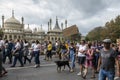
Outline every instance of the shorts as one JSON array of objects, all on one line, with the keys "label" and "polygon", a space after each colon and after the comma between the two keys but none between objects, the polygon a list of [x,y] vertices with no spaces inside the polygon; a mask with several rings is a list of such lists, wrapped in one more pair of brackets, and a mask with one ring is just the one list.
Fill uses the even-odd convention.
[{"label": "shorts", "polygon": [[78,57],[78,63],[79,65],[83,65],[85,63],[86,57],[80,57],[82,56]]},{"label": "shorts", "polygon": [[94,68],[95,62],[92,58],[91,60],[86,59],[85,64],[86,67],[89,67]]}]

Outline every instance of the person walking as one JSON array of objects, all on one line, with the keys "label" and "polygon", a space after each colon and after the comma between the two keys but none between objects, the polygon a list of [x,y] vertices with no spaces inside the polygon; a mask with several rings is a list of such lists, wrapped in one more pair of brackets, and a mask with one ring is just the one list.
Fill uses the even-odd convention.
[{"label": "person walking", "polygon": [[14,47],[14,44],[12,39],[10,39],[8,43],[8,48],[10,51],[9,57],[10,61],[9,64],[12,64],[12,60],[13,56],[12,55],[12,51]]},{"label": "person walking", "polygon": [[71,44],[68,50],[69,52],[69,54],[71,65],[70,64],[71,68],[70,72],[74,72],[75,64],[75,57],[76,49],[73,42],[72,44],[71,42]]},{"label": "person walking", "polygon": [[88,71],[88,67],[92,68],[92,74],[91,78],[95,78],[95,69],[94,65],[95,65],[94,53],[94,49],[90,47],[93,45],[90,43],[88,43],[87,46],[86,57],[85,64],[85,68],[83,76],[84,80],[86,78]]},{"label": "person walking", "polygon": [[29,44],[25,39],[24,41],[24,45],[23,52],[24,60],[24,64],[26,64],[26,60],[28,60],[29,63],[31,63],[31,60],[27,57],[29,53],[29,48],[28,50]]},{"label": "person walking", "polygon": [[5,68],[4,68],[2,64],[3,60],[3,51],[2,51],[4,48],[4,40],[2,40],[1,36],[0,38],[0,77],[4,76],[7,72]]},{"label": "person walking", "polygon": [[40,52],[40,48],[41,48],[40,44],[38,40],[36,40],[36,43],[34,47],[33,52],[35,56],[35,66],[36,68],[40,67],[40,58],[39,60]]},{"label": "person walking", "polygon": [[21,65],[21,66],[18,67],[23,67],[24,65],[23,66],[22,56],[23,56],[21,52],[21,45],[19,39],[16,40],[15,48],[13,52],[14,58],[13,65],[10,67],[15,67],[17,60],[19,60],[19,61]]},{"label": "person walking", "polygon": [[34,46],[36,45],[35,41],[32,41],[31,48],[29,49],[30,51],[30,56],[31,56],[30,58],[31,62],[34,56]]},{"label": "person walking", "polygon": [[52,48],[52,44],[50,40],[47,47],[47,60],[50,60],[48,59],[52,60],[52,52],[51,54]]},{"label": "person walking", "polygon": [[3,45],[5,46],[3,50],[3,63],[5,64],[7,56],[9,59],[9,63],[11,63],[11,62],[10,49],[8,48],[8,44]]},{"label": "person walking", "polygon": [[116,66],[117,70],[116,69],[118,76],[119,74],[119,69],[120,71],[118,60],[117,53],[110,47],[111,43],[111,40],[109,39],[104,39],[103,42],[104,46],[103,49],[100,50],[100,55],[98,63],[98,69],[96,70],[99,70],[99,75],[98,80],[106,80],[106,78],[109,80],[114,80],[115,74],[115,64],[116,62]]},{"label": "person walking", "polygon": [[80,68],[80,72],[76,75],[81,75],[83,73],[84,65],[86,59],[86,55],[85,54],[87,49],[85,40],[82,40],[80,46],[79,44],[78,55],[78,61]]},{"label": "person walking", "polygon": [[3,54],[2,56],[2,50],[0,48],[0,77],[5,76],[3,75],[7,74],[7,70],[2,66],[2,58]]}]

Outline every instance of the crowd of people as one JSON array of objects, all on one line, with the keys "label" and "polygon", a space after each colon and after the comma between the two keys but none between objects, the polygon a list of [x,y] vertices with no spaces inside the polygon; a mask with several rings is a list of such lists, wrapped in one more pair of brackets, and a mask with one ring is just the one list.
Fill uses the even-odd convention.
[{"label": "crowd of people", "polygon": [[[95,74],[99,73],[99,80],[106,80],[106,79],[110,80],[114,80],[114,77],[117,76],[119,77],[120,75],[120,43],[114,44],[116,43],[112,43],[110,39],[104,39],[103,41],[99,42],[81,40],[79,44],[79,42],[72,42],[68,41],[64,42],[57,41],[53,43],[50,41],[45,41],[41,43],[37,40],[35,41],[29,42],[25,40],[21,40],[17,39],[14,41],[12,39],[8,40],[2,40],[0,37],[0,77],[1,77],[7,73],[7,72],[1,63],[6,64],[6,59],[8,56],[9,62],[10,65],[11,63],[11,67],[15,67],[17,62],[17,59],[20,63],[20,67],[24,67],[25,66],[27,60],[30,64],[32,60],[34,57],[35,66],[36,68],[40,67],[40,54],[43,53],[45,57],[44,60],[49,61],[49,60],[52,61],[52,55],[58,56],[59,60],[69,60],[71,69],[70,72],[74,72],[75,71],[75,67],[76,61],[79,65],[79,73],[76,75],[80,75],[82,76],[85,80],[88,72],[88,70],[92,70],[91,78],[95,78],[96,77]],[[27,56],[30,55],[30,57]],[[116,68],[115,66],[116,64]],[[89,69],[90,68],[92,69]]]}]

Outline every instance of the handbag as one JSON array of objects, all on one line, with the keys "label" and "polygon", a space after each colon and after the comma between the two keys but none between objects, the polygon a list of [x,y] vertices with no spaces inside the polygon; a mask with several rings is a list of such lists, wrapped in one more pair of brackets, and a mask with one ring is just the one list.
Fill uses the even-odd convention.
[{"label": "handbag", "polygon": [[18,50],[14,52],[13,51],[13,56],[19,56],[19,51]]},{"label": "handbag", "polygon": [[15,56],[19,56],[19,52],[17,52],[13,55]]}]

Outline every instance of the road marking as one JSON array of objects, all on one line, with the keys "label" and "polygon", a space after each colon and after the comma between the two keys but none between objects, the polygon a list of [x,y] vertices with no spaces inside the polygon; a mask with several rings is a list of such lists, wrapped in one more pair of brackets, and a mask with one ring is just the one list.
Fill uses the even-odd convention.
[{"label": "road marking", "polygon": [[[6,70],[13,70],[20,69],[33,68],[35,66],[26,66],[24,67],[16,67],[10,68],[6,68]],[[54,66],[56,64],[52,63],[54,64],[48,64],[40,65],[41,67]]]}]

